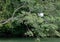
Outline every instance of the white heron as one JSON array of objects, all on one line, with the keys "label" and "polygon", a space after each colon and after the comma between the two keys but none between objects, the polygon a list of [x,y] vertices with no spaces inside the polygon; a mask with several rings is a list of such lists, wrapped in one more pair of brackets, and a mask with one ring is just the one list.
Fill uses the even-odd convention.
[{"label": "white heron", "polygon": [[44,17],[44,13],[38,13],[38,16],[43,17]]}]

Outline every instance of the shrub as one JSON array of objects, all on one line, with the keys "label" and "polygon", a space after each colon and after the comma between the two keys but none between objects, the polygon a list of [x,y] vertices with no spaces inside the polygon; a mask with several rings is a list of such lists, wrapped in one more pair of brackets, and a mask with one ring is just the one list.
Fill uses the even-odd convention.
[{"label": "shrub", "polygon": [[[25,32],[26,35],[33,36],[37,36],[35,37],[39,36],[44,37],[48,36],[55,35],[60,37],[60,31],[59,33],[60,29],[59,31],[60,27],[59,29],[60,23],[59,25],[60,21],[60,12],[59,14],[60,10],[59,8],[60,2],[59,4],[60,1],[58,0],[0,0],[1,4],[0,2],[0,17],[1,23],[0,21],[0,26],[2,33],[4,30],[4,32],[8,31],[7,32],[9,31],[13,33],[10,33],[16,35],[23,34],[23,36]],[[38,16],[38,13],[44,13],[44,16],[42,17]],[[4,20],[6,21],[3,21]]]}]

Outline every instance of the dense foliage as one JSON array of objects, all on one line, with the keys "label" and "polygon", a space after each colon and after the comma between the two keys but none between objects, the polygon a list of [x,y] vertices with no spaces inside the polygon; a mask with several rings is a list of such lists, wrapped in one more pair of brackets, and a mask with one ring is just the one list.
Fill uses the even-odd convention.
[{"label": "dense foliage", "polygon": [[[0,36],[4,35],[7,36],[5,35],[12,36],[10,35],[16,36],[20,36],[24,35],[24,36],[28,35],[34,37],[32,36],[38,37],[36,36],[40,37],[38,36],[42,37],[51,36],[56,36],[60,37],[60,0],[0,0]],[[38,13],[44,13],[44,16],[42,17],[38,16]]]}]

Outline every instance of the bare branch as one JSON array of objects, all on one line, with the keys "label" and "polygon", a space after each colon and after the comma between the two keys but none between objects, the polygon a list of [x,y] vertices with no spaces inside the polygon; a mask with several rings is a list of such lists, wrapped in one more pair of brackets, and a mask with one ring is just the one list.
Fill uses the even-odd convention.
[{"label": "bare branch", "polygon": [[24,5],[16,9],[13,13],[12,17],[8,19],[3,23],[0,23],[1,24],[5,24],[10,21],[14,19],[14,16],[17,11],[23,7],[24,7]]}]

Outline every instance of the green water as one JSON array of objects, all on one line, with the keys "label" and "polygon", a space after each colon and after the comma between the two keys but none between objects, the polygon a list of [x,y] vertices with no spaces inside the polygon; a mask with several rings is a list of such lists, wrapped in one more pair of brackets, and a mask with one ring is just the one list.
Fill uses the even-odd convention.
[{"label": "green water", "polygon": [[[35,42],[34,39],[24,38],[14,38],[12,39],[13,38],[8,39],[10,38],[4,39],[6,38],[2,39],[0,37],[0,42]],[[41,39],[41,42],[60,42],[60,38],[47,38],[45,39]]]},{"label": "green water", "polygon": [[60,38],[45,38],[47,39],[42,39],[41,42],[60,42]]}]

